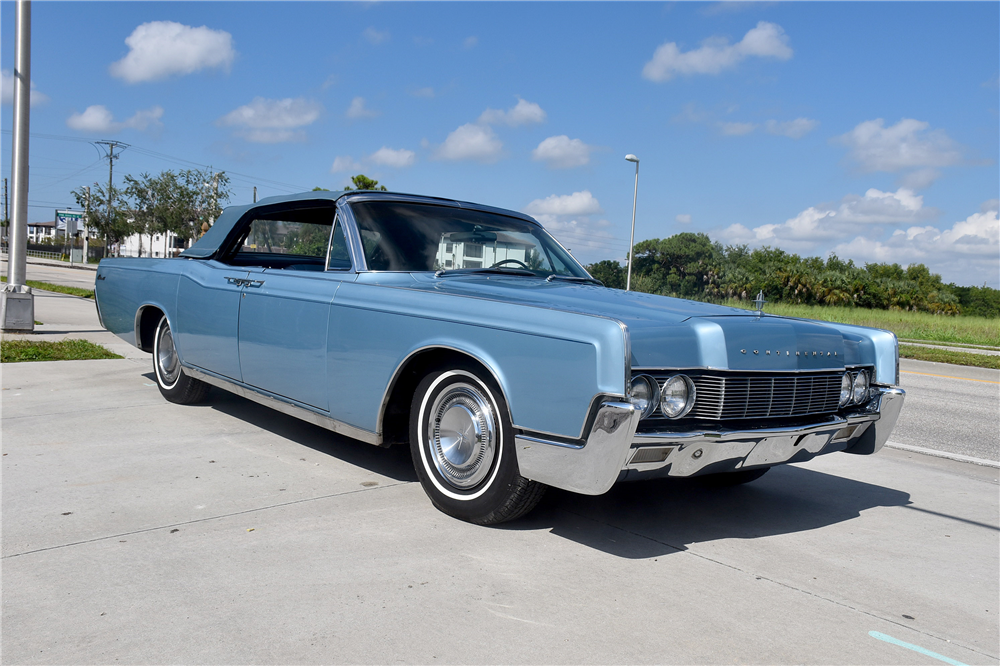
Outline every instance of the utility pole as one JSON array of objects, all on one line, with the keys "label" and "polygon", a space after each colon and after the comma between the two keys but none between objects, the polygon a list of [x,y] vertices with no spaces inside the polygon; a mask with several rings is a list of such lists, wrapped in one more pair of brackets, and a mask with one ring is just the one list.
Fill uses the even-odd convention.
[{"label": "utility pole", "polygon": [[85,202],[85,206],[83,234],[83,262],[85,267],[89,260],[89,224],[90,202],[90,187],[86,185],[85,190],[86,195]]},{"label": "utility pole", "polygon": [[[107,156],[109,160],[109,182],[107,194],[107,219],[106,223],[110,228],[113,210],[113,164],[114,160],[119,158],[121,151],[131,146],[123,142],[115,141],[103,140],[94,142],[95,144],[103,146],[107,152]],[[114,149],[120,146],[119,155],[114,155]],[[107,240],[104,253],[107,254]]]},{"label": "utility pole", "polygon": [[29,158],[30,90],[30,60],[31,4],[29,0],[18,0],[16,4],[15,63],[13,79],[13,116],[12,139],[13,220],[10,226],[8,264],[8,280],[0,297],[0,324],[3,330],[16,331],[34,331],[34,305],[32,291],[26,285],[27,213]]},{"label": "utility pole", "polygon": [[257,188],[255,185],[253,188],[253,203],[256,203],[257,199]]},{"label": "utility pole", "polygon": [[217,207],[218,193],[218,186],[219,176],[224,174],[224,172],[218,172],[213,175],[212,186],[213,188],[212,205],[209,218],[209,224],[210,226],[214,225],[214,212]]},{"label": "utility pole", "polygon": [[4,236],[8,238],[8,244],[9,242],[9,230],[10,220],[8,206],[8,179],[4,177],[4,192],[3,190],[4,200],[3,217],[5,224]]}]

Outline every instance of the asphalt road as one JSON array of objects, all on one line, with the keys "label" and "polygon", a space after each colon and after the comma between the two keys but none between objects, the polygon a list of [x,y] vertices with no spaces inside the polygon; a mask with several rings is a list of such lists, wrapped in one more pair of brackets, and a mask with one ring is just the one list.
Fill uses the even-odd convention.
[{"label": "asphalt road", "polygon": [[[92,268],[71,268],[67,265],[61,266],[29,262],[26,267],[27,279],[86,289],[93,289],[96,277],[96,270]],[[0,263],[0,273],[7,276],[7,261],[3,259]]]},{"label": "asphalt road", "polygon": [[1000,462],[1000,371],[996,370],[901,359],[901,385],[907,394],[898,423],[891,436],[890,442],[984,459],[996,463]]}]

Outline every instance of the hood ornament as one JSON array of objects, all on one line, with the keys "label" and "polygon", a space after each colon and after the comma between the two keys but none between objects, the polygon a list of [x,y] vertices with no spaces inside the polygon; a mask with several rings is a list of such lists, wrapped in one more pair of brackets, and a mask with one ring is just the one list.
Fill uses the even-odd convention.
[{"label": "hood ornament", "polygon": [[756,316],[758,317],[762,316],[763,305],[768,302],[764,298],[762,290],[760,290],[758,295],[754,302],[755,307],[756,311]]}]

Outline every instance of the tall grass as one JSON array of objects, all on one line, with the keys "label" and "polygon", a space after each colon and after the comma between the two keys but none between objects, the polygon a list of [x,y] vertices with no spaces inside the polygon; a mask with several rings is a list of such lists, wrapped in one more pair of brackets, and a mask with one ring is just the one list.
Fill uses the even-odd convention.
[{"label": "tall grass", "polygon": [[[780,303],[769,303],[764,307],[765,313],[873,327],[893,331],[900,339],[922,340],[934,342],[953,343],[1000,347],[1000,319],[969,316],[946,316],[920,312],[825,306],[803,305]],[[722,304],[752,310],[753,306],[750,302],[733,299]]]}]

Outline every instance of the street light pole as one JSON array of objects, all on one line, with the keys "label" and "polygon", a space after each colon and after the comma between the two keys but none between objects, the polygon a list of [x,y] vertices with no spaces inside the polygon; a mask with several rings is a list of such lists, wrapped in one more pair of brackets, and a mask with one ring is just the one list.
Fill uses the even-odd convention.
[{"label": "street light pole", "polygon": [[0,325],[4,331],[34,331],[33,295],[26,285],[27,208],[29,164],[30,81],[31,3],[27,0],[17,0],[15,14],[15,61],[13,84],[12,171],[12,219],[9,224],[8,269],[8,281],[0,298]]},{"label": "street light pole", "polygon": [[633,154],[629,154],[624,157],[627,161],[635,163],[635,182],[633,203],[632,220],[630,240],[630,248],[628,258],[628,267],[626,291],[630,290],[631,275],[632,269],[634,249],[634,240],[635,218],[637,195],[638,174],[639,168],[639,159]]}]

